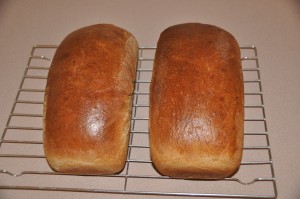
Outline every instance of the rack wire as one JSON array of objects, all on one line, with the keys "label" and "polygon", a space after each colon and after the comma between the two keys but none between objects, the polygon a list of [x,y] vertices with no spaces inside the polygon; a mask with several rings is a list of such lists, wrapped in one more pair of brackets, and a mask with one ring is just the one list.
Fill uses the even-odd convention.
[{"label": "rack wire", "polygon": [[[65,174],[52,171],[48,165],[43,152],[42,134],[43,130],[43,99],[47,76],[51,60],[57,47],[56,45],[35,45],[32,49],[12,108],[0,141],[0,190],[33,190],[100,193],[119,194],[149,195],[199,197],[228,198],[277,198],[276,181],[273,166],[265,112],[257,50],[255,46],[241,46],[243,72],[244,76],[245,100],[245,138],[242,162],[239,170],[234,176],[220,180],[183,180],[159,175],[155,170],[152,165],[149,153],[148,126],[149,102],[149,88],[152,72],[153,59],[156,47],[143,47],[139,49],[139,56],[134,95],[129,148],[125,168],[120,174],[100,176],[92,175],[81,175]],[[79,179],[88,181],[90,183],[82,184],[76,183]]]}]

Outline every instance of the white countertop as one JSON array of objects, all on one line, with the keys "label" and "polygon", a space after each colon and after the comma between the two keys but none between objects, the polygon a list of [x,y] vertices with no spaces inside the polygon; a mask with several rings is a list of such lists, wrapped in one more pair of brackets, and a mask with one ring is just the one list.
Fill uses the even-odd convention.
[{"label": "white countertop", "polygon": [[[0,5],[0,103],[0,133],[3,131],[17,92],[31,49],[34,44],[59,44],[64,37],[72,31],[81,27],[98,23],[112,23],[124,28],[133,33],[141,46],[155,46],[160,32],[169,26],[180,23],[191,22],[207,23],[219,26],[232,33],[241,45],[255,45],[258,50],[267,122],[278,192],[278,198],[289,199],[300,199],[300,132],[300,55],[300,1],[294,0],[263,0],[244,1],[234,0],[225,1],[177,0],[163,0],[143,1],[138,0],[120,1],[115,0],[107,1],[70,1],[62,1],[58,0],[46,1],[31,0],[23,1],[11,1],[1,0]],[[4,190],[0,189],[0,198],[52,198],[56,197],[75,198],[94,198],[104,196],[95,194],[36,191]],[[0,185],[5,185],[4,181],[0,179]],[[117,197],[124,197],[121,195],[113,195]],[[139,198],[143,196],[131,196]]]}]

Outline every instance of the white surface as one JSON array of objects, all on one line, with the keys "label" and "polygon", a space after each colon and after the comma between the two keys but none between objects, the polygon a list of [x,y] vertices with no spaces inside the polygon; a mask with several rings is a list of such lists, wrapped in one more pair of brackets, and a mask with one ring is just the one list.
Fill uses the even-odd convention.
[{"label": "white surface", "polygon": [[[28,57],[31,47],[35,44],[59,44],[65,35],[78,28],[95,23],[112,23],[120,26],[130,31],[135,35],[141,46],[151,46],[155,45],[161,31],[171,25],[187,22],[197,22],[213,24],[221,27],[232,33],[241,45],[253,44],[258,48],[267,120],[279,194],[278,198],[284,198],[295,199],[300,198],[300,173],[299,169],[300,157],[300,138],[299,133],[300,125],[300,94],[299,90],[300,80],[300,2],[295,0],[279,1],[266,0],[262,1],[178,1],[117,1],[2,1],[0,3],[0,103],[0,126],[1,134],[4,127],[16,94]],[[0,190],[0,198],[18,198],[22,197],[35,198],[55,197],[94,198],[92,194],[72,194],[57,192],[33,192],[9,191]],[[121,196],[121,198],[133,198],[133,196]]]}]

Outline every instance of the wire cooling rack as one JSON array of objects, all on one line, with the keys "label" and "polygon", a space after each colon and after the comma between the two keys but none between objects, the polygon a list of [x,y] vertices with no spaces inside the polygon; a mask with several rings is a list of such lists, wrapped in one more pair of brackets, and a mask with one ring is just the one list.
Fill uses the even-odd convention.
[{"label": "wire cooling rack", "polygon": [[80,176],[58,173],[51,170],[46,161],[43,151],[42,135],[43,125],[43,103],[44,91],[49,67],[57,46],[53,45],[37,45],[33,47],[10,114],[0,141],[0,190],[33,190],[75,192],[84,192],[117,194],[131,194],[149,196],[149,195],[198,197],[227,198],[277,198],[277,192],[266,120],[257,52],[256,46],[241,46],[242,62],[244,78],[245,96],[245,137],[242,162],[239,170],[234,176],[220,180],[186,180],[171,178],[159,175],[152,166],[149,153],[148,126],[149,102],[149,88],[152,72],[153,59],[156,48],[140,48],[139,53],[138,65],[133,104],[133,110],[128,155],[125,168],[120,174],[103,176],[87,175]]}]

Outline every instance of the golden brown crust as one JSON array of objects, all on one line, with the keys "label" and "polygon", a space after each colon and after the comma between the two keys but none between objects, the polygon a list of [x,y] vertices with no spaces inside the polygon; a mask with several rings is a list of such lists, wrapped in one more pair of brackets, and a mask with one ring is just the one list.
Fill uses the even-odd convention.
[{"label": "golden brown crust", "polygon": [[54,57],[49,71],[45,95],[44,114],[44,151],[49,164],[55,171],[83,174],[109,174],[119,172],[124,166],[126,158],[129,138],[131,112],[136,66],[136,61],[138,53],[138,45],[132,34],[118,27],[107,24],[99,24],[82,28],[73,32],[67,36],[59,46]]},{"label": "golden brown crust", "polygon": [[170,27],[162,32],[157,45],[150,91],[150,147],[152,160],[158,171],[164,175],[175,177],[186,178],[219,179],[231,175],[239,166],[241,160],[243,143],[244,113],[243,77],[242,72],[239,47],[233,36],[220,28],[210,25],[195,23],[188,23]]}]

